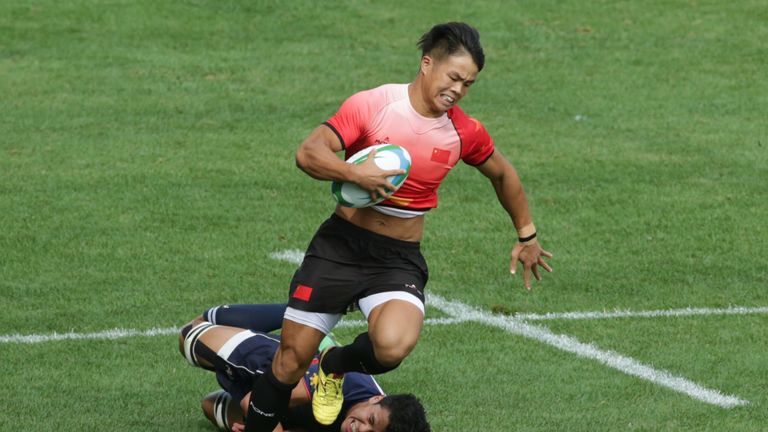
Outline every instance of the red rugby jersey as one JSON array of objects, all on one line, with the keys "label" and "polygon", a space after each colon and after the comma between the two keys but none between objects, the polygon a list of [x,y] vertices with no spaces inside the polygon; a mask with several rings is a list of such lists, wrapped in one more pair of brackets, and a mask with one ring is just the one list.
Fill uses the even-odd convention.
[{"label": "red rugby jersey", "polygon": [[394,195],[379,205],[389,206],[418,211],[423,211],[437,207],[439,185],[451,169],[461,160],[470,165],[481,165],[494,153],[493,140],[479,121],[467,115],[457,106],[452,107],[446,114],[438,118],[430,118],[420,115],[411,105],[408,94],[408,84],[389,84],[354,94],[344,102],[337,113],[325,122],[338,136],[346,152],[345,159],[364,148],[381,143],[397,144],[407,149],[412,159],[410,174],[406,181]]}]

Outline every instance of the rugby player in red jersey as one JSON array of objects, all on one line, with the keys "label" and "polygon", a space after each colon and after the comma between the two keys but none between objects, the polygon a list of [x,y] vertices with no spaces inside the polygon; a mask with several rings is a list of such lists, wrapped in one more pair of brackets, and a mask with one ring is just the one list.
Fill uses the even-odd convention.
[{"label": "rugby player in red jersey", "polygon": [[393,188],[386,178],[404,171],[379,169],[371,157],[361,165],[346,164],[335,155],[343,149],[348,156],[366,147],[385,142],[404,146],[413,158],[409,177],[396,193],[376,206],[358,209],[337,206],[333,215],[320,226],[291,282],[288,307],[284,316],[281,341],[270,370],[254,384],[246,424],[246,431],[272,431],[275,413],[287,406],[292,389],[308,367],[320,342],[346,311],[358,307],[367,319],[368,329],[347,346],[325,349],[320,363],[318,388],[313,399],[313,412],[319,423],[327,424],[335,421],[343,402],[342,385],[345,372],[379,374],[395,369],[417,344],[424,317],[424,290],[428,277],[428,267],[420,252],[425,212],[437,206],[437,189],[448,172],[460,161],[476,168],[489,179],[503,208],[510,215],[517,234],[511,253],[510,272],[514,274],[519,260],[522,265],[524,285],[530,290],[530,276],[540,279],[540,267],[552,271],[544,258],[553,256],[539,246],[524,190],[516,170],[497,148],[482,123],[462,112],[457,103],[467,94],[485,63],[478,32],[466,23],[438,24],[420,38],[421,60],[416,77],[410,84],[390,84],[351,95],[331,118],[311,132],[298,149],[296,160],[299,169],[319,180],[352,182],[375,195],[388,195]]}]

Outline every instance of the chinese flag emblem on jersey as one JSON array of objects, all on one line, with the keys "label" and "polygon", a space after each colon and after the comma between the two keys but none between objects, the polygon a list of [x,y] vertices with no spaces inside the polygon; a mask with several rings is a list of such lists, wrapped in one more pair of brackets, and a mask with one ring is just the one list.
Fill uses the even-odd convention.
[{"label": "chinese flag emblem on jersey", "polygon": [[431,161],[439,163],[448,163],[449,161],[451,152],[448,150],[442,149],[435,147],[432,151],[431,157]]},{"label": "chinese flag emblem on jersey", "polygon": [[313,290],[311,287],[304,285],[299,284],[291,297],[307,302],[310,300],[311,294]]}]

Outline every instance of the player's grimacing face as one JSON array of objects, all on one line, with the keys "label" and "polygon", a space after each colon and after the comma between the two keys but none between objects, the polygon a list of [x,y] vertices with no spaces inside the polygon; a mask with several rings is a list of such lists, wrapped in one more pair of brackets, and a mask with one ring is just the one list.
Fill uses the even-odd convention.
[{"label": "player's grimacing face", "polygon": [[368,400],[353,406],[347,413],[347,415],[341,425],[340,432],[382,432],[389,426],[389,411],[377,403],[382,398],[379,396],[375,396]]},{"label": "player's grimacing face", "polygon": [[478,69],[471,55],[464,50],[456,54],[446,56],[438,60],[427,56],[422,59],[422,66],[425,71],[425,75],[427,91],[427,103],[431,112],[441,115],[461,100],[467,93],[470,87],[475,81],[479,73]]}]

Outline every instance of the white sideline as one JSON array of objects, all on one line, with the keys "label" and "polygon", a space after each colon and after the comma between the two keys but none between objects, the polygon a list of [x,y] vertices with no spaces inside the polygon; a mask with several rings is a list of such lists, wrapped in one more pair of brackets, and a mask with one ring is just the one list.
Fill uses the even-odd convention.
[{"label": "white sideline", "polygon": [[[116,328],[99,332],[87,333],[81,333],[69,332],[65,333],[33,334],[26,335],[16,334],[0,335],[0,344],[7,343],[13,343],[30,344],[70,340],[94,340],[115,339],[139,336],[161,336],[166,335],[177,334],[181,329],[174,327],[167,327],[165,328],[155,328],[147,330],[143,330]],[[425,320],[425,325],[447,325],[460,323],[467,320],[459,318],[431,318]],[[363,320],[342,320],[336,326],[340,328],[346,328],[363,327],[368,324]]]},{"label": "white sideline", "polygon": [[38,334],[24,335],[18,334],[0,335],[0,343],[25,343],[29,344],[46,342],[70,340],[116,339],[137,336],[154,336],[178,333],[179,329],[174,327],[168,327],[166,328],[154,328],[147,330],[124,329],[119,328],[97,332],[87,333],[78,333],[72,332],[62,333]]},{"label": "white sideline", "polygon": [[303,261],[304,254],[301,250],[295,249],[290,249],[277,252],[270,253],[270,258],[281,261],[292,263],[298,265]]},{"label": "white sideline", "polygon": [[[443,318],[432,318],[425,320],[425,325],[439,325],[452,324],[470,321],[500,328],[510,333],[539,341],[582,357],[595,360],[621,372],[638,377],[687,395],[700,401],[725,408],[747,405],[750,402],[731,395],[725,395],[716,390],[708,389],[682,377],[678,377],[664,370],[658,370],[615,352],[601,349],[591,344],[584,343],[571,336],[555,334],[547,328],[539,325],[530,324],[525,321],[536,321],[562,319],[594,319],[636,317],[675,317],[701,315],[768,314],[768,307],[733,307],[722,309],[703,308],[645,311],[578,312],[535,314],[518,314],[511,316],[496,315],[456,301],[449,301],[435,294],[428,293],[428,304],[450,316]],[[147,329],[146,330],[124,329],[115,329],[90,333],[61,333],[22,335],[18,334],[0,335],[0,343],[37,343],[67,340],[94,339],[113,339],[136,336],[152,336],[176,334],[180,329],[173,327]],[[270,254],[273,259],[299,264],[303,259],[303,252],[293,249]],[[354,327],[366,325],[364,320],[343,320],[337,326],[342,327]]]},{"label": "white sideline", "polygon": [[695,399],[725,408],[730,408],[749,404],[748,401],[729,395],[724,395],[718,391],[705,388],[687,379],[673,375],[667,371],[654,369],[633,359],[608,350],[603,350],[591,344],[582,343],[573,337],[565,335],[558,335],[552,332],[547,327],[529,324],[517,318],[494,315],[471,307],[459,302],[448,301],[437,295],[430,295],[428,300],[431,305],[452,316],[458,316],[468,320],[477,322],[503,329],[510,333],[533,339],[585,358],[593,359],[610,367],[630,375],[638,377],[687,395]]},{"label": "white sideline", "polygon": [[[533,339],[585,358],[593,359],[624,373],[644,379],[704,402],[725,408],[746,405],[750,402],[734,396],[725,395],[716,390],[708,389],[684,378],[675,376],[665,370],[658,370],[615,352],[600,349],[592,344],[585,344],[570,336],[555,334],[545,327],[526,323],[524,320],[605,318],[612,317],[635,317],[707,315],[716,311],[720,313],[755,313],[755,310],[750,311],[746,308],[730,308],[726,310],[704,309],[688,309],[669,311],[657,311],[639,312],[621,311],[600,313],[596,312],[536,315],[538,314],[521,314],[517,316],[506,317],[492,314],[456,301],[449,301],[435,294],[428,294],[427,303],[454,318],[469,321],[473,321],[500,328],[510,333]],[[293,249],[270,255],[274,258],[299,265],[303,259],[303,252]],[[757,308],[758,314],[767,312],[768,308]]]},{"label": "white sideline", "polygon": [[613,318],[645,318],[668,317],[703,316],[708,315],[733,315],[764,314],[768,313],[768,307],[748,307],[732,306],[727,308],[689,308],[662,310],[639,311],[623,310],[596,312],[571,312],[539,314],[531,313],[522,313],[513,315],[514,318],[527,321],[562,320],[598,319]]}]

